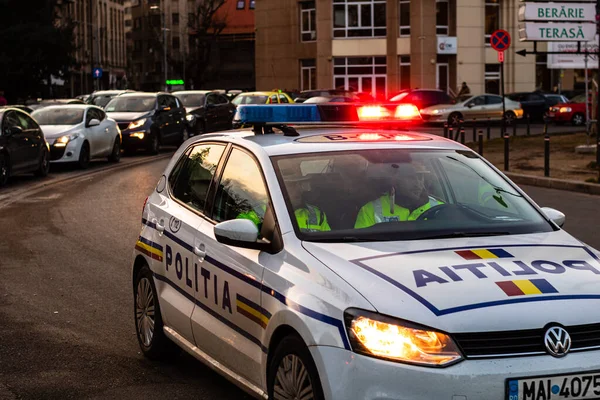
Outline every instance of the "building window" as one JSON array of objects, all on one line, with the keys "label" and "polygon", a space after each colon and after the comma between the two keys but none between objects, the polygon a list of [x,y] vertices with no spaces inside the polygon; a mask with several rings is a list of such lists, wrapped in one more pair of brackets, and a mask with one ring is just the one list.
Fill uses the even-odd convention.
[{"label": "building window", "polygon": [[301,60],[301,90],[312,90],[316,89],[316,63],[315,59],[307,59],[305,60]]},{"label": "building window", "polygon": [[485,93],[496,94],[500,94],[500,64],[485,64],[485,74],[484,78],[485,82]]},{"label": "building window", "polygon": [[175,50],[179,50],[180,46],[180,38],[178,37],[173,37],[172,42],[172,48]]},{"label": "building window", "polygon": [[447,36],[449,32],[449,4],[448,0],[436,0],[436,31],[437,35]]},{"label": "building window", "polygon": [[300,2],[301,10],[301,40],[304,42],[316,41],[316,9],[314,0],[307,2]]},{"label": "building window", "polygon": [[387,74],[386,57],[343,57],[334,59],[334,78],[335,88],[367,93],[378,99],[387,99]]},{"label": "building window", "polygon": [[361,37],[386,37],[386,0],[333,0],[334,24],[333,34],[334,38]]},{"label": "building window", "polygon": [[536,89],[540,90],[549,91],[553,91],[553,83],[552,76],[554,70],[547,68],[547,60],[548,56],[545,54],[536,54]]},{"label": "building window", "polygon": [[399,0],[399,16],[400,28],[399,32],[401,37],[410,36],[410,0]]},{"label": "building window", "polygon": [[485,5],[485,42],[486,46],[490,46],[490,40],[491,34],[495,31],[499,29],[500,23],[500,0],[486,0]]},{"label": "building window", "polygon": [[172,16],[172,25],[179,25],[179,14],[177,13],[173,13]]},{"label": "building window", "polygon": [[245,0],[238,0],[237,3],[236,8],[237,10],[241,10],[245,9]]},{"label": "building window", "polygon": [[255,10],[255,0],[250,0],[249,5],[249,9],[253,10],[254,8]]},{"label": "building window", "polygon": [[403,55],[399,57],[400,73],[400,89],[410,89],[411,85],[410,80],[410,55]]}]

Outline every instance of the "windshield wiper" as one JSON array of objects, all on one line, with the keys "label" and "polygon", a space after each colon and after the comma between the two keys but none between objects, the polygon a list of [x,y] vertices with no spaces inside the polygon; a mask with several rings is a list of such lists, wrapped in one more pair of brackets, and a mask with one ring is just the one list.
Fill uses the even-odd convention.
[{"label": "windshield wiper", "polygon": [[505,231],[491,231],[487,232],[456,232],[445,234],[436,235],[420,237],[419,240],[435,239],[454,238],[478,237],[493,236],[498,236],[509,235],[512,233]]},{"label": "windshield wiper", "polygon": [[[476,174],[493,188],[496,192],[500,192],[508,194],[517,197],[524,197],[518,193],[514,193],[500,187],[490,182],[487,178],[482,175],[469,165],[451,156],[446,157],[461,164],[465,166],[470,169]],[[505,203],[504,206],[506,206]]]}]

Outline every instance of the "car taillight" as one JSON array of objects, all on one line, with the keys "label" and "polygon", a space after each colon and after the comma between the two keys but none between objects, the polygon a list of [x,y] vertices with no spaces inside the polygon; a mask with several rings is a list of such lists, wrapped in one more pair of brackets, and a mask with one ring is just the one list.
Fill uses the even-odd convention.
[{"label": "car taillight", "polygon": [[146,198],[143,204],[142,213],[142,221],[144,218],[144,214],[145,208],[147,204],[148,198],[150,197],[146,197]]},{"label": "car taillight", "polygon": [[358,111],[358,116],[360,120],[381,120],[390,117],[390,112],[386,108],[379,106],[363,106],[358,108],[357,113]]},{"label": "car taillight", "polygon": [[415,105],[409,104],[403,104],[398,106],[390,105],[383,106],[379,105],[375,105],[361,106],[357,108],[358,117],[360,121],[379,121],[402,120],[408,120],[421,117],[418,109]]},{"label": "car taillight", "polygon": [[404,105],[402,105],[398,106],[396,110],[395,117],[399,119],[409,119],[417,117],[420,115],[418,108],[414,105],[408,104]]}]

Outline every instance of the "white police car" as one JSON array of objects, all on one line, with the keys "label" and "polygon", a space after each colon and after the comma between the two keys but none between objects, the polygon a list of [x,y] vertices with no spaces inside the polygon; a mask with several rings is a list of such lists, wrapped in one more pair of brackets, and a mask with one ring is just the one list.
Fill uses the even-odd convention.
[{"label": "white police car", "polygon": [[[460,144],[434,136],[379,127],[324,127],[328,119],[362,120],[380,115],[403,118],[411,112],[346,105],[292,105],[288,106],[239,106],[237,122],[256,126],[254,130],[223,132],[190,139],[177,151],[144,207],[142,230],[134,250],[133,280],[137,334],[143,354],[151,358],[169,357],[179,346],[256,397],[279,399],[496,399],[500,400],[583,399],[600,398],[600,254],[560,229],[565,216],[552,209],[542,209],[488,162]],[[273,126],[285,134],[256,134]]]}]

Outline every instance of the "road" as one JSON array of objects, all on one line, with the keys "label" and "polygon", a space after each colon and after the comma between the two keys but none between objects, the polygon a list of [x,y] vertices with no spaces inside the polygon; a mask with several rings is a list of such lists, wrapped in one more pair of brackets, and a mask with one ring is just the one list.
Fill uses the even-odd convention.
[{"label": "road", "polygon": [[[16,195],[6,207],[0,199],[0,229],[3,237],[0,247],[0,399],[115,399],[143,398],[150,399],[204,399],[237,400],[250,398],[185,353],[169,365],[146,360],[139,352],[133,321],[130,267],[133,245],[140,230],[141,208],[144,200],[157,181],[168,160],[162,159],[147,164],[89,175],[47,187],[23,197]],[[567,229],[590,245],[600,248],[600,238],[594,232],[596,197],[574,193],[527,187],[527,191],[542,205],[558,208],[567,214]]]}]

